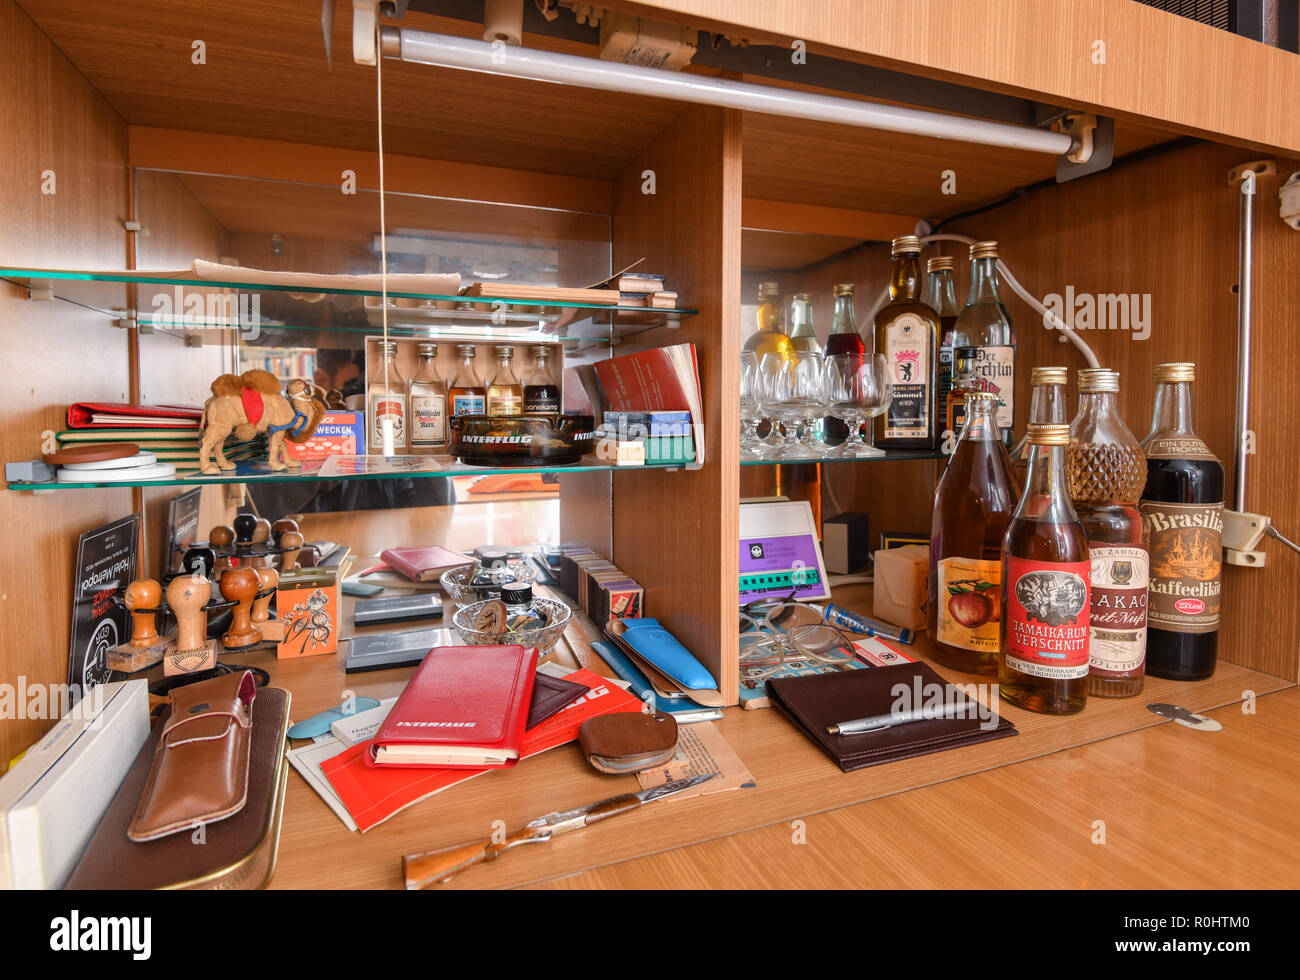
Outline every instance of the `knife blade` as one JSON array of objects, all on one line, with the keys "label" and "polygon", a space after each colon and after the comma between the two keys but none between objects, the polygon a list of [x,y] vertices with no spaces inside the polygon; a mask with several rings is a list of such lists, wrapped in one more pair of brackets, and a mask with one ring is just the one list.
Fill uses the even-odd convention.
[{"label": "knife blade", "polygon": [[553,812],[533,820],[520,830],[500,841],[493,839],[403,856],[403,872],[407,890],[418,890],[435,883],[444,883],[461,871],[487,860],[493,860],[511,848],[523,844],[545,842],[560,834],[583,828],[591,824],[638,808],[643,805],[670,797],[718,776],[717,772],[703,774],[603,800],[570,810]]}]

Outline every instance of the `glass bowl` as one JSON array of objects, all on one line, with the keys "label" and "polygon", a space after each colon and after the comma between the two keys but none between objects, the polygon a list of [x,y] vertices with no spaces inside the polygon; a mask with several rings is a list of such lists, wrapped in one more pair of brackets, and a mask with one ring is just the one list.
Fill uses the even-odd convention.
[{"label": "glass bowl", "polygon": [[[472,586],[471,582],[477,572],[485,571],[479,563],[450,569],[441,575],[439,582],[444,592],[459,605],[466,605],[493,597],[485,592],[485,586]],[[499,586],[510,582],[530,584],[536,580],[536,572],[529,562],[514,561],[487,570],[491,575],[499,597]]]},{"label": "glass bowl", "polygon": [[550,653],[569,622],[572,610],[564,603],[535,596],[532,603],[547,616],[548,623],[544,627],[514,632],[487,632],[474,629],[472,625],[485,603],[498,600],[486,600],[459,607],[453,616],[453,625],[466,643],[470,645],[504,645],[515,644],[537,648],[540,657]]},{"label": "glass bowl", "polygon": [[557,466],[578,464],[595,443],[594,417],[590,415],[560,414],[511,416],[464,415],[449,417],[449,453],[466,464],[499,467]]}]

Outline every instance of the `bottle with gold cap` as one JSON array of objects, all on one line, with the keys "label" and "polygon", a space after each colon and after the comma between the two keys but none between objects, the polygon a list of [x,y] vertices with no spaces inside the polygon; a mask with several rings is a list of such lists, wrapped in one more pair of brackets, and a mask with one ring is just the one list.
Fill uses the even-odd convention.
[{"label": "bottle with gold cap", "polygon": [[893,387],[893,396],[887,410],[878,417],[875,444],[882,448],[913,449],[934,448],[938,432],[935,400],[937,383],[938,315],[921,299],[920,238],[910,235],[897,237],[891,243],[892,268],[889,289],[890,301],[875,316],[875,353],[884,355]]},{"label": "bottle with gold cap", "polygon": [[[1066,402],[1066,387],[1069,373],[1065,367],[1040,367],[1032,368],[1031,377],[1032,390],[1028,423],[1064,424],[1068,421]],[[1029,452],[1028,433],[1010,451],[1012,469],[1019,487],[1025,483]]]},{"label": "bottle with gold cap", "polygon": [[980,349],[975,368],[979,376],[1000,394],[999,424],[1006,443],[1011,445],[1014,420],[1015,392],[1015,353],[1016,341],[1014,327],[1000,296],[1000,286],[997,268],[998,242],[984,241],[970,245],[971,279],[968,299],[954,327],[953,346],[973,346]]},{"label": "bottle with gold cap", "polygon": [[1026,485],[1004,536],[1002,550],[1002,624],[999,663],[999,689],[1001,697],[1027,710],[1050,714],[1070,714],[1082,710],[1086,703],[1089,667],[1090,556],[1085,532],[1072,503],[1067,484],[1066,452],[1070,439],[1069,425],[1032,423],[1029,427],[1030,455]]},{"label": "bottle with gold cap", "polygon": [[1211,677],[1216,665],[1220,607],[1224,474],[1222,464],[1193,430],[1192,384],[1195,377],[1195,364],[1183,362],[1156,365],[1154,375],[1157,385],[1152,430],[1141,443],[1147,458],[1147,476],[1139,506],[1149,535],[1151,570],[1148,598],[1147,674],[1184,681]]},{"label": "bottle with gold cap", "polygon": [[790,327],[789,339],[793,349],[809,353],[822,354],[822,349],[813,327],[811,298],[809,293],[798,293],[793,296],[790,308]]},{"label": "bottle with gold cap", "polygon": [[1071,439],[1067,454],[1067,476],[1071,497],[1088,538],[1091,566],[1089,695],[1124,698],[1140,693],[1144,684],[1149,570],[1147,539],[1138,505],[1146,476],[1146,459],[1140,445],[1117,411],[1118,371],[1091,368],[1078,371],[1079,407],[1070,427]]},{"label": "bottle with gold cap", "polygon": [[759,285],[758,307],[756,317],[758,330],[746,340],[743,349],[747,351],[753,351],[760,362],[765,354],[775,354],[785,358],[793,348],[789,338],[781,329],[781,300],[778,283],[768,282]]},{"label": "bottle with gold cap", "polygon": [[[950,256],[939,256],[928,259],[924,300],[939,316],[939,334],[936,391],[936,410],[942,413],[947,403],[947,395],[952,383],[955,367],[955,354],[952,340],[956,321],[960,311],[955,299],[954,258]],[[959,431],[954,430],[952,435],[957,436]]]}]

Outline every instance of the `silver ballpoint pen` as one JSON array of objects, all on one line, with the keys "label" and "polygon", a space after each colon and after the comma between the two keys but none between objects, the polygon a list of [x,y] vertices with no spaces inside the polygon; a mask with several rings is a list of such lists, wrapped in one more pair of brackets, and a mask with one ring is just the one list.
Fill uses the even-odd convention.
[{"label": "silver ballpoint pen", "polygon": [[975,707],[969,703],[960,704],[946,704],[938,709],[924,707],[907,711],[882,714],[845,721],[827,726],[826,731],[832,735],[852,735],[887,729],[898,725],[927,720],[944,719],[967,714]]}]

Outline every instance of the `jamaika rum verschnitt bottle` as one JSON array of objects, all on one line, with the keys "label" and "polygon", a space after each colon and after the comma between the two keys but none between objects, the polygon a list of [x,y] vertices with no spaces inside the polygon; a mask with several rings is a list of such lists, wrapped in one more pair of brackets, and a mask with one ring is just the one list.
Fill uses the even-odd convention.
[{"label": "jamaika rum verschnitt bottle", "polygon": [[1086,535],[1069,497],[1066,472],[1066,450],[1070,437],[1069,425],[1030,423],[1029,432],[1030,454],[1025,488],[1004,537],[1002,553],[1003,604],[999,683],[1001,697],[1023,708],[1041,713],[1063,715],[1081,711],[1086,704],[1089,664],[1090,561]]}]

